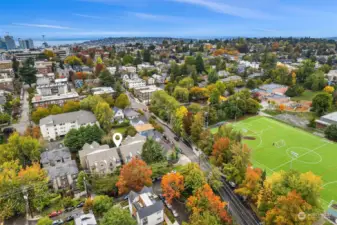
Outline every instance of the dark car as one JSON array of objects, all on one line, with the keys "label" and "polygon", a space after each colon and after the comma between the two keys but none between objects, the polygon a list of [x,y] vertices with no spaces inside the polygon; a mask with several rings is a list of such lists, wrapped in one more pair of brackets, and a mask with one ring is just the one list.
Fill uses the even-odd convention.
[{"label": "dark car", "polygon": [[70,212],[74,210],[76,208],[74,207],[69,207],[65,209],[65,212]]},{"label": "dark car", "polygon": [[174,140],[179,141],[180,140],[178,136],[176,136],[175,135]]},{"label": "dark car", "polygon": [[75,207],[80,208],[84,206],[84,202],[81,202]]},{"label": "dark car", "polygon": [[65,218],[65,222],[68,222],[74,220],[74,216],[71,215]]}]

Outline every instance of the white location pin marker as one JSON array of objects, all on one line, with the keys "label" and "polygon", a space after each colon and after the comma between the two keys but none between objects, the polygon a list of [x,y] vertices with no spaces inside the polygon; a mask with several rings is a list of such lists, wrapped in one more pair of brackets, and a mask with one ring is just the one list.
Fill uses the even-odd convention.
[{"label": "white location pin marker", "polygon": [[122,139],[123,138],[121,133],[114,133],[113,136],[113,140],[117,148],[118,146],[119,148],[120,143],[121,145]]}]

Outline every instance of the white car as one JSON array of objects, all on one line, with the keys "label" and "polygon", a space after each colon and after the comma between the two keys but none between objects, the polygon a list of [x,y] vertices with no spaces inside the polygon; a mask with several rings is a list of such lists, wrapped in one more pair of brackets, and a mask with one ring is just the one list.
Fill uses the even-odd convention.
[{"label": "white car", "polygon": [[172,214],[173,214],[175,218],[179,216],[176,210],[172,209]]}]

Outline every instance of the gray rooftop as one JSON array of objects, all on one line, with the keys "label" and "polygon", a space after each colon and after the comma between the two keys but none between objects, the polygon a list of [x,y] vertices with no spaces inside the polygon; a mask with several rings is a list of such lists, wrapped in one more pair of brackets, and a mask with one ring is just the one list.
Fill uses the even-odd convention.
[{"label": "gray rooftop", "polygon": [[140,114],[134,110],[129,108],[128,108],[124,110],[124,114],[127,118],[132,117],[138,117]]},{"label": "gray rooftop", "polygon": [[80,125],[90,123],[94,123],[97,121],[95,116],[92,112],[88,111],[81,110],[73,112],[72,112],[55,115],[50,115],[46,117],[41,119],[39,124],[41,125],[45,125],[49,124],[53,125],[57,124],[73,122],[78,121],[76,122]]},{"label": "gray rooftop", "polygon": [[337,124],[337,112],[334,112],[323,116],[318,119],[320,120],[316,120],[316,121],[321,123],[327,125]]},{"label": "gray rooftop", "polygon": [[123,141],[121,146],[120,147],[120,151],[124,160],[129,160],[133,157],[138,156],[141,154],[143,145],[145,143],[146,139],[147,138],[139,134],[137,134],[133,137],[129,136]]}]

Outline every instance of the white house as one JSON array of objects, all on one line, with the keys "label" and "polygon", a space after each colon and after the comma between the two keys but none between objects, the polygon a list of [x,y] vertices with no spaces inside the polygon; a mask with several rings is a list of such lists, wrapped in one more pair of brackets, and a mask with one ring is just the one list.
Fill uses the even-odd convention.
[{"label": "white house", "polygon": [[138,78],[139,79],[129,79],[123,80],[124,85],[128,88],[132,88],[145,87],[146,85],[146,81],[142,79]]},{"label": "white house", "polygon": [[147,83],[148,85],[152,85],[155,84],[155,79],[151,77],[149,79],[148,77]]},{"label": "white house", "polygon": [[157,195],[155,195],[151,187],[145,187],[139,192],[130,191],[128,196],[129,208],[132,217],[136,219],[138,225],[151,225],[162,224],[164,220],[164,207],[163,202],[159,199]]},{"label": "white house", "polygon": [[328,74],[327,75],[328,80],[331,81],[337,81],[337,70],[330,70]]},{"label": "white house", "polygon": [[57,137],[64,136],[72,129],[78,129],[83,126],[92,125],[96,124],[99,125],[93,113],[88,111],[82,110],[78,111],[54,115],[50,115],[46,117],[41,119],[39,123],[42,135],[44,139],[49,140],[56,140]]},{"label": "white house", "polygon": [[116,72],[116,67],[107,67],[107,69],[113,76]]}]

